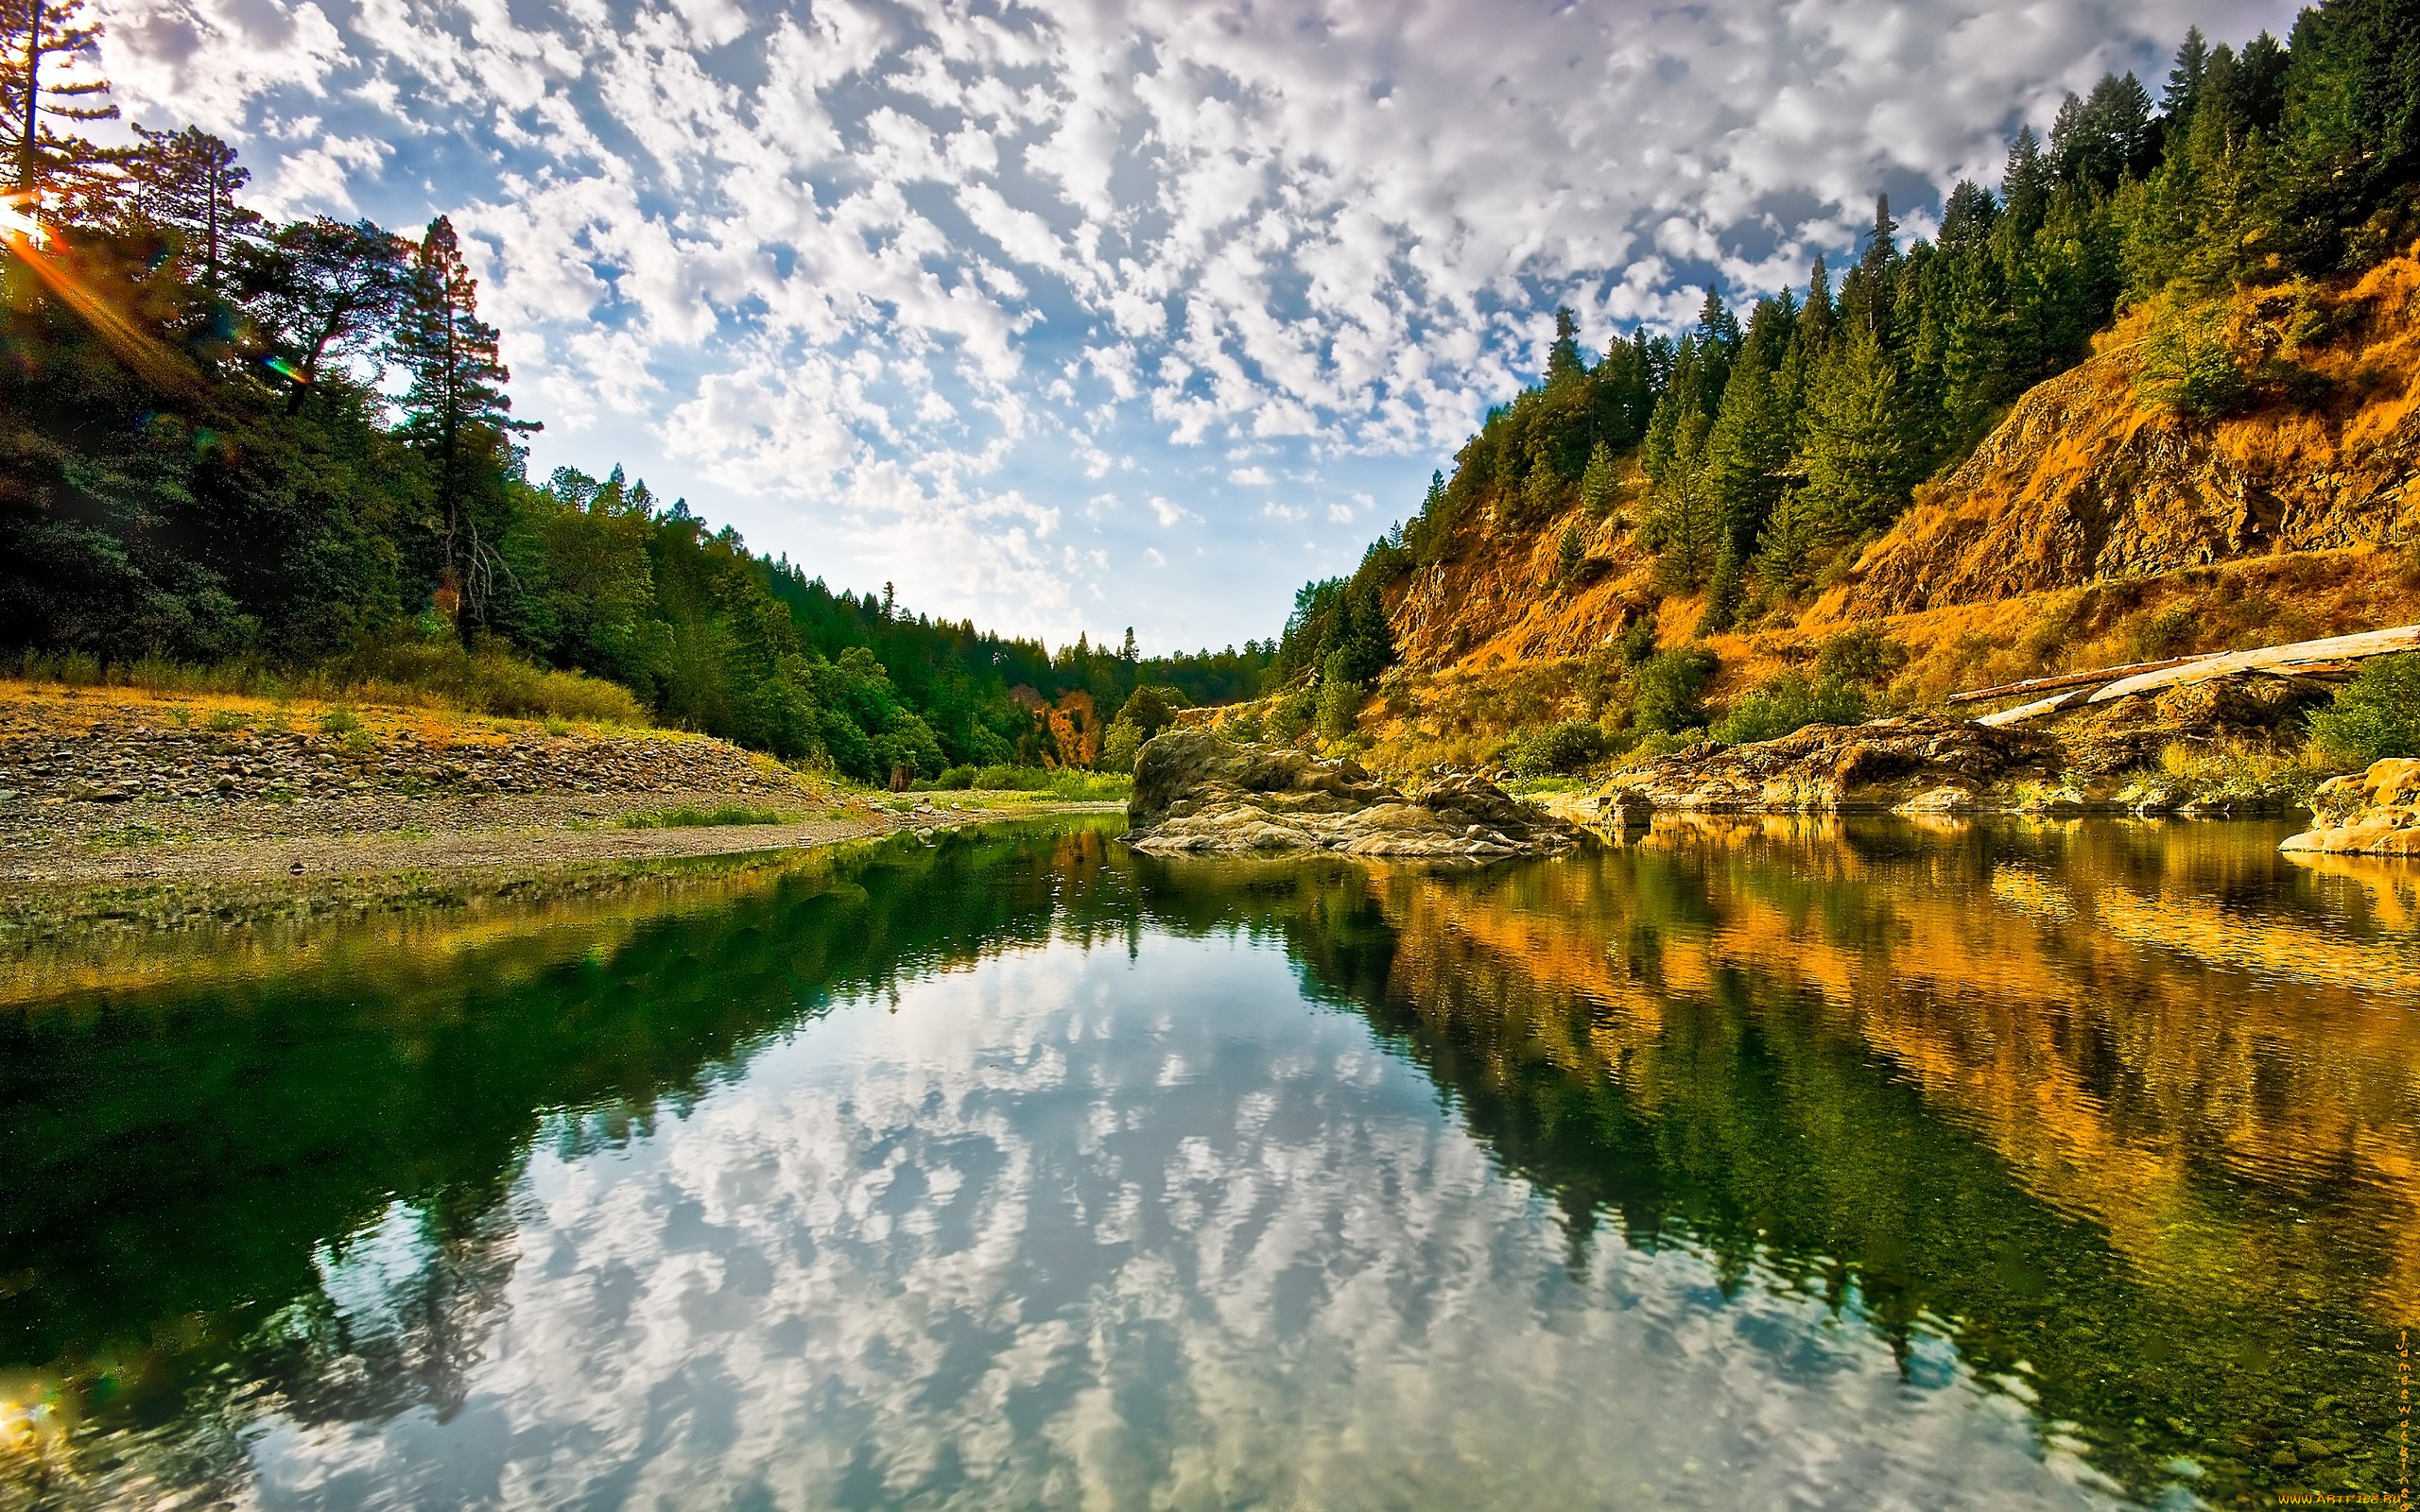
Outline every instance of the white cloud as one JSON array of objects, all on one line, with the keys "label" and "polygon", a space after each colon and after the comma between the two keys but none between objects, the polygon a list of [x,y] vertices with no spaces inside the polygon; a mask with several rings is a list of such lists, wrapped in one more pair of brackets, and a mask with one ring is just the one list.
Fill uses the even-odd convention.
[{"label": "white cloud", "polygon": [[[539,444],[653,446],[657,464],[796,540],[882,545],[892,519],[938,512],[966,552],[989,540],[1004,566],[936,565],[933,579],[996,604],[1029,591],[1019,623],[1075,612],[1069,588],[1031,576],[1034,520],[975,507],[977,497],[1077,495],[1112,471],[1133,471],[1163,528],[1192,520],[1247,541],[1254,506],[1209,520],[1150,493],[1201,475],[1184,448],[1222,446],[1238,490],[1361,458],[1409,496],[1326,506],[1332,524],[1410,510],[1429,470],[1542,360],[1544,310],[1572,303],[1593,346],[1626,325],[1685,322],[1710,272],[1739,297],[1799,280],[1813,251],[1846,248],[1878,187],[1996,173],[2004,130],[2113,66],[2160,66],[2189,21],[2228,41],[2291,23],[2283,0],[2048,0],[2015,9],[1985,0],[1725,0],[1660,9],[1547,0],[1396,0],[1381,9],[1288,0],[1231,9],[1170,0],[1006,10],[903,0],[96,0],[121,99],[147,124],[196,120],[242,146],[265,208],[419,220],[442,208],[474,238],[487,312],[508,330],[525,412],[558,423]],[[1237,613],[1231,558],[1180,568],[1202,614]],[[1303,507],[1268,503],[1259,518],[1299,523]]]}]

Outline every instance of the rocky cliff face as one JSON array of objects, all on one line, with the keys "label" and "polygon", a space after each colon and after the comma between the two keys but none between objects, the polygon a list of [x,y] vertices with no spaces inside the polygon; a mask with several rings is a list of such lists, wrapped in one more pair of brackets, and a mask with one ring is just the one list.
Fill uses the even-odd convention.
[{"label": "rocky cliff face", "polygon": [[2098,356],[2024,394],[2002,423],[1948,478],[1925,490],[1915,507],[1864,555],[1854,576],[1818,605],[1813,619],[1873,618],[2187,569],[2259,554],[2314,551],[2411,540],[2420,533],[2420,492],[2409,488],[2420,455],[2420,264],[2410,256],[2385,264],[2342,292],[2247,298],[2230,321],[2231,343],[2249,354],[2276,344],[2249,409],[2215,422],[2181,418],[2137,396],[2137,382],[2156,350],[2151,317],[2138,315],[2107,336]]},{"label": "rocky cliff face", "polygon": [[[2026,393],[1980,446],[1946,476],[1922,487],[1910,510],[1812,600],[1705,639],[1721,660],[1712,697],[1719,708],[1775,671],[1806,665],[1824,640],[1851,626],[1876,626],[1910,652],[1906,673],[1914,700],[2050,671],[2298,639],[2420,620],[2420,253],[2394,259],[2349,284],[2245,295],[2227,320],[2226,339],[2253,367],[2249,404],[2221,421],[2183,419],[2144,394],[2137,380],[2162,349],[2156,321],[2145,312],[2109,333],[2087,363]],[[1646,510],[1644,480],[1634,472],[1613,515],[1515,520],[1480,507],[1455,524],[1434,559],[1389,586],[1387,603],[1404,670],[1362,720],[1388,769],[1486,763],[1501,736],[1520,728],[1598,716],[1582,661],[1646,618],[1664,645],[1697,640],[1703,598],[1663,592],[1632,526]],[[1566,530],[1582,547],[1576,568],[1558,560]]]}]

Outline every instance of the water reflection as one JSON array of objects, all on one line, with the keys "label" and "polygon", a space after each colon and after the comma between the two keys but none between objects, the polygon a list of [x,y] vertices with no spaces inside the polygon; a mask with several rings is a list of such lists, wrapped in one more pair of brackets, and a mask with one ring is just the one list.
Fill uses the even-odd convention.
[{"label": "water reflection", "polygon": [[1737,823],[1662,829],[1634,846],[1479,873],[1132,860],[1095,823],[1004,830],[525,906],[363,927],[312,937],[290,966],[130,939],[78,943],[73,982],[46,995],[25,972],[0,1029],[0,1139],[26,1155],[0,1198],[0,1505],[224,1499],[266,1505],[1778,1504],[2035,1505],[2391,1485],[2394,1330],[2410,1320],[2419,961],[2406,872],[2292,868],[2259,828]]}]

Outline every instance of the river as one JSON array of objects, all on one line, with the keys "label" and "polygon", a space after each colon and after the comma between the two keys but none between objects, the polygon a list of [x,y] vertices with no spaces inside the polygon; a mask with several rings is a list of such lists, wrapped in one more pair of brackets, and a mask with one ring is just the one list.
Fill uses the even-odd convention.
[{"label": "river", "polygon": [[2296,1490],[2397,1492],[2406,1483],[2403,1333],[2420,1311],[2420,865],[2281,858],[2275,825],[1748,820],[1678,824],[1561,858],[1472,869],[1139,859],[1105,819],[1072,817],[338,919],[0,934],[0,1507],[2048,1507],[2264,1504]]}]

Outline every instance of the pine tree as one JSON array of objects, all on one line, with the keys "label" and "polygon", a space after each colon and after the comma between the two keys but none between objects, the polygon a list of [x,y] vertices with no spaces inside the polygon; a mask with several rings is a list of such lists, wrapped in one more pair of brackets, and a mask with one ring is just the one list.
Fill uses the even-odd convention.
[{"label": "pine tree", "polygon": [[1790,419],[1781,408],[1772,374],[1760,360],[1746,360],[1736,366],[1706,441],[1704,472],[1718,519],[1719,547],[1731,547],[1735,559],[1753,544],[1780,492],[1790,450]]},{"label": "pine tree", "polygon": [[2193,114],[2207,71],[2210,54],[2205,38],[2197,26],[2189,26],[2166,83],[2162,102],[2164,112],[2173,121],[2184,121]]},{"label": "pine tree", "polygon": [[513,459],[510,435],[538,427],[510,419],[509,372],[497,354],[498,333],[476,316],[476,282],[470,275],[449,219],[441,215],[431,222],[414,255],[391,352],[413,377],[404,401],[406,436],[431,458],[436,497],[434,522],[444,585],[478,618],[495,589],[497,522],[503,507],[503,485]]},{"label": "pine tree", "polygon": [[398,311],[407,282],[409,245],[365,220],[350,226],[323,218],[288,224],[271,235],[268,253],[253,259],[244,278],[247,301],[286,349],[278,369],[288,378],[287,414],[299,413],[328,361],[368,355]]},{"label": "pine tree", "polygon": [[134,128],[140,146],[126,158],[121,194],[124,208],[151,224],[181,232],[187,263],[199,262],[201,284],[215,293],[222,291],[222,275],[231,263],[238,239],[254,235],[263,217],[239,203],[235,196],[250,180],[250,171],[236,164],[236,150],[216,137],[191,126],[179,132],[156,131],[138,125]]},{"label": "pine tree", "polygon": [[0,0],[0,113],[10,135],[9,155],[18,192],[38,200],[51,194],[90,189],[119,154],[76,135],[61,135],[43,119],[80,123],[118,117],[117,106],[101,102],[111,84],[96,73],[101,25],[79,20],[83,0]]},{"label": "pine tree", "polygon": [[1555,312],[1556,335],[1549,351],[1546,380],[1550,384],[1583,375],[1587,369],[1577,340],[1578,325],[1575,312],[1565,305]]},{"label": "pine tree", "polygon": [[1905,506],[1917,471],[1903,426],[1899,379],[1888,353],[1872,335],[1859,334],[1835,353],[1814,384],[1807,412],[1804,460],[1808,503],[1818,511],[1828,536],[1852,537],[1888,524]]},{"label": "pine tree", "polygon": [[1686,589],[1701,583],[1713,561],[1720,533],[1719,507],[1704,462],[1710,424],[1693,392],[1685,393],[1678,385],[1666,401],[1671,411],[1670,450],[1657,476],[1652,507],[1642,543],[1658,553],[1660,574],[1670,586]]},{"label": "pine tree", "polygon": [[2007,154],[2000,195],[2006,226],[2016,242],[2030,241],[2044,221],[2054,181],[2054,173],[2029,124],[2021,127]]},{"label": "pine tree", "polygon": [[1785,491],[1772,512],[1760,538],[1752,566],[1769,593],[1790,594],[1803,585],[1806,571],[1824,536],[1820,512],[1807,499],[1803,490]]},{"label": "pine tree", "polygon": [[1581,483],[1581,498],[1587,516],[1590,520],[1603,520],[1610,515],[1618,493],[1618,476],[1610,449],[1600,440],[1594,447]]}]

